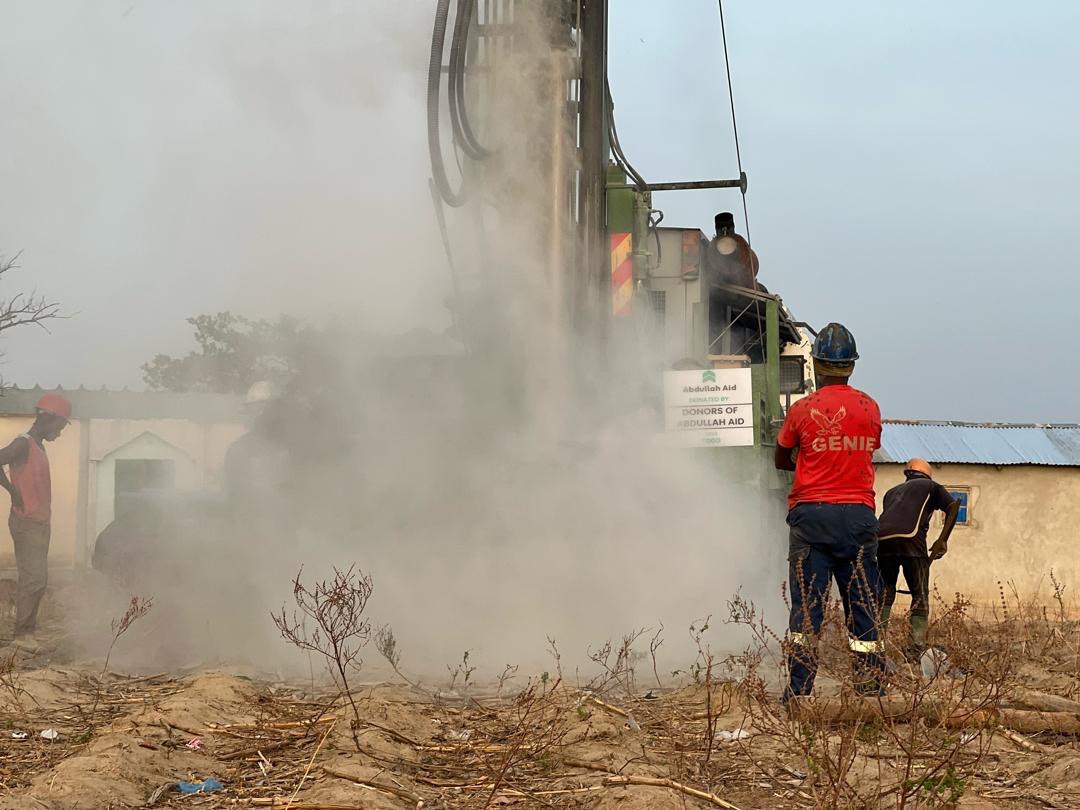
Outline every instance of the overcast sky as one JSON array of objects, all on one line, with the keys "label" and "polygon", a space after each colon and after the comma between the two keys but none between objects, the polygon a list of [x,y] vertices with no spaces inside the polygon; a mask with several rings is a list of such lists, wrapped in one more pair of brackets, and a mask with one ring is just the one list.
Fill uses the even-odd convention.
[{"label": "overcast sky", "polygon": [[[0,253],[23,249],[22,270],[0,283],[5,293],[34,286],[76,314],[47,333],[27,329],[2,340],[4,378],[22,384],[140,385],[139,364],[156,352],[186,349],[188,315],[227,308],[251,314],[352,315],[383,330],[441,310],[443,291],[412,273],[414,262],[439,261],[427,200],[422,101],[432,2],[61,2],[0,3],[0,99]],[[887,416],[984,420],[1079,421],[1080,375],[1073,373],[1078,276],[1072,242],[1079,184],[1080,3],[792,1],[728,0],[726,9],[753,243],[762,260],[761,278],[801,318],[819,325],[837,319],[854,330],[862,357],[856,383],[878,397]],[[709,0],[613,1],[610,58],[619,132],[629,156],[650,181],[735,176],[736,172],[715,2]],[[709,228],[713,212],[739,205],[730,191],[657,195],[668,224]]]}]

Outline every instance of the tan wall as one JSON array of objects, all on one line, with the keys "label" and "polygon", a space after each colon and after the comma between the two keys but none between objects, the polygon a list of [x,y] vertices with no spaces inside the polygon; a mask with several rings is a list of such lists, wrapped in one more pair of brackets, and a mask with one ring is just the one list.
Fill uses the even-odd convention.
[{"label": "tan wall", "polygon": [[[45,445],[50,464],[53,497],[52,508],[52,530],[49,556],[51,565],[70,567],[76,562],[79,478],[80,472],[80,441],[81,425],[73,421],[64,431],[59,439]],[[13,548],[6,517],[10,510],[8,494],[0,489],[0,514],[4,515],[3,526],[0,530],[0,568],[14,568]],[[5,446],[17,436],[27,431],[34,421],[32,417],[0,416],[0,446]]]},{"label": "tan wall", "polygon": [[[1033,597],[1045,602],[1053,599],[1050,572],[1069,587],[1066,596],[1080,596],[1080,468],[1031,466],[993,466],[951,464],[936,466],[935,479],[947,487],[969,487],[969,526],[957,526],[950,540],[948,556],[933,564],[930,581],[948,599],[956,591],[983,605],[999,602],[999,581],[1007,588],[1010,580],[1024,598]],[[902,465],[877,465],[877,485],[879,513],[883,494],[890,488],[903,481]],[[931,543],[940,532],[941,520],[938,512],[929,533]]]},{"label": "tan wall", "polygon": [[[245,430],[243,425],[227,423],[210,424],[179,420],[92,419],[88,422],[73,421],[57,441],[47,444],[53,491],[53,518],[49,562],[51,568],[72,568],[87,565],[94,542],[100,530],[112,520],[114,465],[116,458],[176,458],[178,462],[176,489],[218,491],[222,488],[222,470],[225,451]],[[0,416],[0,447],[27,430],[33,422],[33,417]],[[10,534],[4,519],[0,544],[0,569],[13,569],[15,564]],[[9,509],[7,495],[0,490],[0,514],[6,515]]]},{"label": "tan wall", "polygon": [[154,458],[173,459],[177,464],[175,487],[182,491],[220,491],[223,487],[224,456],[229,446],[247,430],[242,424],[202,423],[178,419],[141,420],[96,418],[89,421],[88,459],[89,463],[88,480],[87,548],[91,547],[97,536],[113,520],[115,460],[127,458]]}]

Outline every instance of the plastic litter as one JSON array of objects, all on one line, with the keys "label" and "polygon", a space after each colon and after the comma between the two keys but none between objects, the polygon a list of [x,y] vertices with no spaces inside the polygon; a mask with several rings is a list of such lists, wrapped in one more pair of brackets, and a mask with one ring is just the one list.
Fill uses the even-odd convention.
[{"label": "plastic litter", "polygon": [[59,732],[52,728],[48,728],[40,732],[41,737],[47,740],[53,741],[59,738],[60,735]]},{"label": "plastic litter", "polygon": [[200,751],[203,747],[203,742],[200,738],[196,737],[187,742],[185,747],[193,751]]},{"label": "plastic litter", "polygon": [[718,741],[727,742],[732,742],[750,738],[752,735],[750,731],[746,729],[738,729],[733,731],[725,730],[718,731],[715,736]]},{"label": "plastic litter", "polygon": [[468,729],[463,729],[461,730],[451,730],[448,735],[452,739],[466,741],[470,739],[472,735],[472,731]]},{"label": "plastic litter", "polygon": [[961,676],[962,672],[953,665],[945,651],[936,647],[931,647],[922,654],[920,661],[920,667],[924,678],[928,680],[941,676],[954,678]]},{"label": "plastic litter", "polygon": [[12,739],[17,740],[27,740],[30,736],[28,732],[22,731],[13,731],[11,734]]},{"label": "plastic litter", "polygon": [[223,784],[217,779],[212,777],[200,782],[190,782],[182,781],[178,783],[177,788],[181,794],[192,794],[213,792],[223,788]]}]

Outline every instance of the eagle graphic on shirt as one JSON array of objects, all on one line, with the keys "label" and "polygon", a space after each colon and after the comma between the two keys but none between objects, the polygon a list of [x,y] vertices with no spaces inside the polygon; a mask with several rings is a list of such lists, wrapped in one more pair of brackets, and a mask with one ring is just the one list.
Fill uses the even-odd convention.
[{"label": "eagle graphic on shirt", "polygon": [[819,436],[837,436],[841,434],[841,423],[847,416],[845,407],[841,406],[834,415],[830,416],[815,408],[810,409],[810,419],[819,427],[817,434]]}]

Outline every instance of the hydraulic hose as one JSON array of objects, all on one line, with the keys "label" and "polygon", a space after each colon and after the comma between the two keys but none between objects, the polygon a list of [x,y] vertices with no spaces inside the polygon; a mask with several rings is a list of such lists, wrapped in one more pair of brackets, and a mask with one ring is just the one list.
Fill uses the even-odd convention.
[{"label": "hydraulic hose", "polygon": [[452,207],[461,207],[466,199],[464,180],[460,189],[455,192],[450,185],[442,152],[439,123],[442,60],[449,9],[450,0],[438,0],[435,16],[432,38],[427,87],[427,113],[428,141],[433,181],[441,199]]},{"label": "hydraulic hose", "polygon": [[490,156],[491,152],[481,145],[469,122],[465,94],[465,70],[467,58],[468,38],[476,5],[476,0],[458,0],[456,19],[452,38],[449,62],[449,83],[448,94],[450,116],[455,140],[460,146],[467,156],[474,160],[482,160]]},{"label": "hydraulic hose", "polygon": [[609,139],[617,162],[639,189],[644,191],[647,187],[647,183],[627,159],[622,149],[615,124],[614,106],[609,84],[605,81],[605,91],[609,125]]}]

